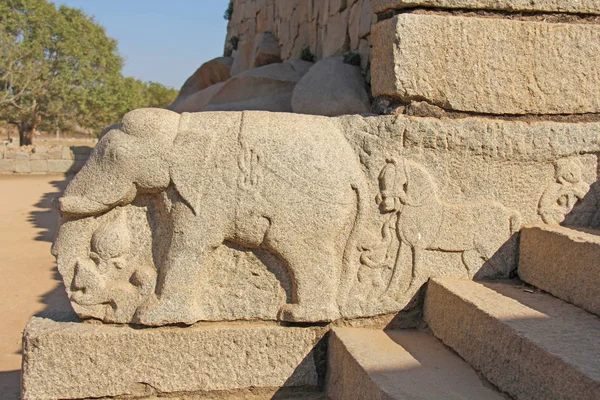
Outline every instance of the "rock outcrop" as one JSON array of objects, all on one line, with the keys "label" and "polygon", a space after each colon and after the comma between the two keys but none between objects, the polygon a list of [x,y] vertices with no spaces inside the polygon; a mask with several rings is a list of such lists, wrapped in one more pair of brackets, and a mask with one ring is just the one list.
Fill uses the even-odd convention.
[{"label": "rock outcrop", "polygon": [[294,89],[292,100],[292,109],[295,113],[319,115],[334,116],[349,114],[362,114],[370,111],[370,101],[365,87],[365,83],[359,67],[344,63],[343,57],[328,57],[316,63],[310,70],[298,83]]},{"label": "rock outcrop", "polygon": [[307,62],[297,61],[298,62],[272,64],[246,71],[233,77],[224,84],[210,100],[204,111],[230,111],[253,110],[292,112],[291,102],[293,90],[297,83],[313,64]]},{"label": "rock outcrop", "polygon": [[223,82],[230,78],[232,65],[234,61],[232,57],[218,57],[203,64],[188,78],[180,90],[178,97],[184,97],[193,93],[197,92],[217,83]]}]

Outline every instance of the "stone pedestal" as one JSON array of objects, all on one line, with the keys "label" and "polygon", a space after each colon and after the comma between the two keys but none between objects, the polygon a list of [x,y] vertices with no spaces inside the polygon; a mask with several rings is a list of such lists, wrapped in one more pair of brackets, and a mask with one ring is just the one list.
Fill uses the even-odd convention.
[{"label": "stone pedestal", "polygon": [[[201,398],[203,394],[213,398],[260,398],[261,391],[270,393],[267,398],[280,391],[305,391],[317,393],[324,376],[326,355],[321,343],[327,329],[318,327],[284,327],[271,323],[250,322],[197,324],[190,327],[135,328],[128,326],[103,325],[81,322],[68,322],[63,318],[45,318],[33,317],[27,326],[24,335],[24,357],[22,375],[22,396],[24,400],[97,398],[123,396],[148,396],[177,393],[183,395],[195,394]],[[250,390],[255,394],[250,397],[240,394],[245,390]]]}]

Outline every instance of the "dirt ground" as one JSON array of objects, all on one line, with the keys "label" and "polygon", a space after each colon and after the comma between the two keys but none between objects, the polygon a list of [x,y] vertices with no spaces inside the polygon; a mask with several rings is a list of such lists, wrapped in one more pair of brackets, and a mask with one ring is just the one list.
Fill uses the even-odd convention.
[{"label": "dirt ground", "polygon": [[0,175],[0,400],[14,400],[19,398],[19,385],[21,361],[21,334],[29,318],[40,313],[71,309],[56,267],[56,263],[50,251],[58,220],[58,213],[51,209],[51,200],[59,195],[66,186],[68,179],[61,175],[29,176]]}]

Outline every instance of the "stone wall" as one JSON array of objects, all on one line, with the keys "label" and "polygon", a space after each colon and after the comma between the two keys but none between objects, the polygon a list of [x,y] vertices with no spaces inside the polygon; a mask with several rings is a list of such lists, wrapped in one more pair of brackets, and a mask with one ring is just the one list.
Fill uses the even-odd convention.
[{"label": "stone wall", "polygon": [[434,2],[430,0],[373,0],[373,10],[379,14],[379,21],[372,29],[373,46],[371,76],[372,96],[388,98],[392,103],[407,104],[416,101],[425,102],[448,111],[484,115],[526,115],[533,116],[556,115],[591,115],[600,113],[600,61],[596,45],[600,40],[600,7],[598,1],[535,1],[506,0],[491,2],[472,0],[447,0]]},{"label": "stone wall", "polygon": [[318,60],[332,55],[344,55],[350,52],[358,52],[361,56],[361,65],[364,71],[368,69],[371,52],[371,27],[377,21],[371,7],[371,0],[288,0],[284,1],[266,0],[233,0],[233,13],[230,20],[225,44],[226,48],[231,47],[231,39],[236,36],[239,40],[238,49],[242,49],[246,43],[252,43],[256,35],[265,32],[271,32],[278,39],[281,49],[281,59],[285,60],[301,58],[304,49],[308,49]]},{"label": "stone wall", "polygon": [[74,173],[80,170],[91,152],[92,148],[85,146],[52,146],[36,145],[34,146],[12,147],[0,147],[0,174],[51,174]]}]

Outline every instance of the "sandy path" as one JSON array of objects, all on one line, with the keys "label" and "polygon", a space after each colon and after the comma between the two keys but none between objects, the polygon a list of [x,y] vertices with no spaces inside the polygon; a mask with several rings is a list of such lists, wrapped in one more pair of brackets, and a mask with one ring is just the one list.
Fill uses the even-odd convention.
[{"label": "sandy path", "polygon": [[58,215],[50,206],[51,199],[58,196],[67,184],[63,175],[47,176],[0,176],[0,400],[11,400],[19,398],[19,375],[21,364],[21,333],[30,317],[41,312],[71,309],[57,271],[54,258],[49,252],[58,221]]}]

